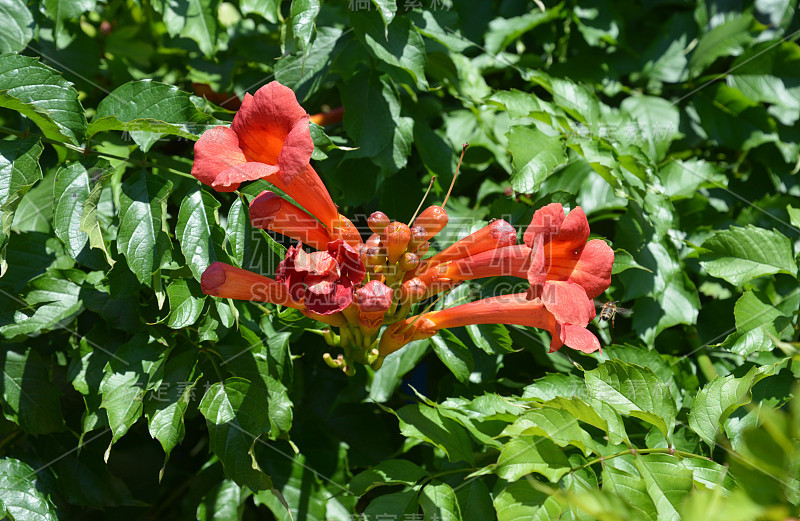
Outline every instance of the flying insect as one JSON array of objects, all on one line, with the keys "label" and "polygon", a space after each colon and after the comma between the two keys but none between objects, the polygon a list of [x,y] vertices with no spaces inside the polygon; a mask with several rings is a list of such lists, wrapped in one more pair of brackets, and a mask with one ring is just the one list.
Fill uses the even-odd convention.
[{"label": "flying insect", "polygon": [[618,313],[623,316],[628,316],[634,312],[629,309],[617,306],[617,301],[609,301],[602,304],[598,303],[594,304],[600,309],[599,318],[600,321],[610,321],[613,328],[614,325],[615,317]]}]

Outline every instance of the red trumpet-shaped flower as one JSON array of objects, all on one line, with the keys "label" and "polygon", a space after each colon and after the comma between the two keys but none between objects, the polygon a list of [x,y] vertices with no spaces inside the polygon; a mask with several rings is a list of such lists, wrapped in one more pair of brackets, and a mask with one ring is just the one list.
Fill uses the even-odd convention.
[{"label": "red trumpet-shaped flower", "polygon": [[424,265],[419,266],[422,270],[448,261],[466,258],[488,251],[516,244],[517,238],[515,228],[503,219],[497,219],[486,226],[462,239],[457,241],[450,246],[425,261]]},{"label": "red trumpet-shaped flower", "polygon": [[285,259],[278,266],[276,273],[276,280],[284,284],[290,297],[296,301],[302,301],[308,310],[318,314],[327,315],[341,311],[352,302],[354,287],[362,281],[365,275],[365,270],[357,252],[341,239],[328,244],[327,250],[307,253],[302,249],[302,242],[296,247],[290,247]]},{"label": "red trumpet-shaped flower", "polygon": [[242,182],[265,179],[286,193],[328,227],[339,216],[327,190],[309,163],[314,147],[309,128],[309,116],[297,102],[292,90],[276,82],[271,82],[258,90],[254,96],[246,94],[230,128],[219,126],[204,133],[194,146],[195,157],[192,173],[197,179],[219,191],[234,191]]},{"label": "red trumpet-shaped flower", "polygon": [[[307,316],[339,328],[339,335],[330,330],[318,331],[328,344],[344,350],[337,358],[324,354],[325,363],[353,375],[355,362],[378,367],[385,356],[412,340],[430,337],[442,329],[473,324],[514,324],[545,329],[551,333],[551,352],[565,345],[586,353],[600,349],[598,340],[585,328],[595,315],[592,299],[608,289],[614,254],[602,240],[589,240],[589,223],[579,206],[566,215],[561,204],[552,204],[536,211],[520,246],[513,226],[499,219],[425,260],[431,239],[444,229],[449,219],[445,208],[450,191],[439,206],[431,205],[409,224],[391,220],[383,212],[374,212],[366,222],[374,234],[364,243],[356,226],[335,207],[325,186],[309,163],[314,146],[310,133],[309,118],[291,90],[273,81],[245,98],[230,127],[219,126],[205,132],[195,146],[194,177],[219,191],[234,191],[244,182],[265,179],[288,197],[264,190],[249,206],[251,225],[277,232],[297,240],[277,269],[274,280],[227,264],[214,263],[202,274],[202,292],[218,297],[276,303],[298,309]],[[467,280],[506,274],[528,280],[532,288],[526,293],[491,298],[403,319],[415,303]],[[368,266],[371,280],[362,286],[366,274]],[[304,243],[319,251],[305,252]],[[391,324],[381,335],[384,319]]]},{"label": "red trumpet-shaped flower", "polygon": [[290,307],[303,311],[307,316],[331,325],[339,327],[346,325],[346,321],[342,315],[334,315],[324,316],[307,310],[303,303],[290,297],[285,285],[272,279],[243,269],[220,262],[214,262],[203,273],[201,279],[201,288],[203,293],[217,297],[262,302],[268,302]]},{"label": "red trumpet-shaped flower", "polygon": [[473,324],[512,324],[547,329],[551,335],[550,352],[555,351],[564,345],[588,353],[600,350],[599,340],[585,328],[595,315],[594,304],[579,285],[561,281],[549,281],[545,284],[541,297],[530,299],[523,293],[489,298],[422,315],[418,317],[411,317],[390,326],[382,335],[379,347],[380,356],[384,357],[410,342],[435,335],[439,330]]},{"label": "red trumpet-shaped flower", "polygon": [[546,281],[557,280],[572,282],[582,286],[590,299],[600,295],[609,287],[614,256],[613,250],[603,240],[595,239],[587,242],[590,232],[588,221],[581,207],[575,207],[566,217],[561,203],[553,203],[536,211],[524,235],[524,243],[532,249],[527,277],[532,286],[534,297],[541,292]]},{"label": "red trumpet-shaped flower", "polygon": [[319,250],[324,250],[332,239],[323,225],[304,211],[271,191],[264,191],[251,202],[249,208],[250,223],[255,227],[274,231],[311,246]]},{"label": "red trumpet-shaped flower", "polygon": [[428,285],[427,297],[450,288],[456,282],[494,276],[511,276],[528,279],[532,286],[532,296],[539,296],[546,281],[565,281],[577,284],[585,290],[589,298],[596,298],[609,287],[614,256],[613,251],[603,240],[595,239],[587,242],[589,231],[588,222],[581,208],[577,207],[565,217],[562,206],[556,202],[535,212],[532,222],[525,234],[526,245],[515,245],[488,249],[429,267],[437,256],[431,257],[424,271],[417,270],[417,276]]}]

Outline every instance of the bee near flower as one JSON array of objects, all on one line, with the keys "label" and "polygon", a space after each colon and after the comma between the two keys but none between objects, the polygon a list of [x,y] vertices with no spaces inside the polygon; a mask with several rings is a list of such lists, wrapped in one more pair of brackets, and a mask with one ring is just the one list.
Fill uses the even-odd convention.
[{"label": "bee near flower", "polygon": [[[273,279],[216,261],[202,275],[202,292],[216,297],[269,302],[293,308],[339,331],[322,335],[331,347],[342,351],[335,356],[326,352],[324,362],[352,375],[358,363],[379,369],[385,357],[412,341],[433,336],[441,330],[475,324],[513,324],[545,329],[551,334],[550,352],[565,346],[589,353],[600,349],[599,341],[586,327],[596,316],[593,300],[609,287],[614,253],[602,239],[589,240],[589,224],[580,206],[566,213],[558,202],[537,210],[518,245],[515,227],[500,218],[429,257],[430,241],[446,228],[450,218],[445,209],[468,144],[464,145],[450,188],[440,205],[420,206],[408,222],[394,221],[381,211],[373,212],[366,221],[372,234],[364,240],[348,218],[340,213],[310,162],[313,150],[308,117],[291,90],[274,81],[245,98],[230,127],[217,127],[206,132],[196,144],[193,176],[218,191],[235,191],[241,183],[264,178],[294,201],[290,202],[274,191],[261,192],[248,206],[252,226],[280,233],[298,242],[288,250]],[[440,296],[465,281],[507,274],[527,281],[529,291],[493,297],[437,310],[419,309],[426,298]]]},{"label": "bee near flower", "polygon": [[607,322],[610,321],[613,328],[616,315],[619,314],[622,316],[630,316],[633,312],[632,310],[618,306],[617,305],[617,301],[608,301],[604,303],[595,303],[595,306],[600,309],[598,320]]}]

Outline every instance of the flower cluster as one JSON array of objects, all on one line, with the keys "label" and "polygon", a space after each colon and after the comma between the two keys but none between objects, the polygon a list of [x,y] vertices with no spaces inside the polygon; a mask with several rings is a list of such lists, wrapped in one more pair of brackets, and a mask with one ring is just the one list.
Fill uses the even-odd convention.
[{"label": "flower cluster", "polygon": [[[292,91],[274,81],[245,98],[230,127],[217,127],[206,132],[195,145],[194,177],[218,191],[233,191],[244,182],[263,178],[284,193],[286,197],[265,190],[249,204],[251,225],[276,232],[297,240],[278,267],[273,279],[216,261],[202,274],[202,292],[219,297],[275,303],[297,309],[308,316],[338,329],[338,334],[327,329],[325,341],[343,350],[335,359],[326,353],[325,362],[352,375],[355,361],[378,369],[386,356],[414,340],[431,337],[442,329],[474,324],[515,324],[545,329],[551,333],[551,352],[565,345],[588,353],[600,349],[598,339],[585,328],[595,315],[593,300],[609,287],[614,252],[603,240],[589,240],[589,224],[580,206],[565,214],[561,204],[551,204],[536,211],[519,245],[515,228],[499,219],[430,257],[430,240],[446,227],[449,217],[442,206],[431,205],[408,224],[391,220],[382,212],[374,212],[367,221],[372,234],[364,241],[348,217],[341,215],[309,160],[314,147],[309,130],[309,116],[299,105]],[[444,309],[407,316],[419,302],[454,288],[463,281],[506,274],[528,280],[528,292],[484,299]]]}]

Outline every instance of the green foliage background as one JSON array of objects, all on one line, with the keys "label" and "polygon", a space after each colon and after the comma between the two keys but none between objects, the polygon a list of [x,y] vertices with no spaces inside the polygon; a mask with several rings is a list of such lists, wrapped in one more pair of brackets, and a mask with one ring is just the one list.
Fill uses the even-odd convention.
[{"label": "green foliage background", "polygon": [[[525,519],[715,520],[780,519],[799,514],[800,400],[792,401],[797,365],[800,109],[800,20],[794,0],[607,2],[532,2],[520,0],[433,2],[279,0],[0,0],[0,259],[0,398],[0,515],[10,519],[349,519],[357,512],[374,519],[520,520]],[[552,201],[585,208],[593,231],[616,249],[615,275],[608,295],[635,314],[594,328],[604,345],[602,354],[546,353],[547,334],[519,327],[474,326],[445,333],[392,354],[378,373],[362,368],[351,379],[323,364],[324,345],[312,321],[285,310],[203,296],[198,277],[211,262],[221,260],[271,275],[283,246],[249,226],[245,204],[267,184],[255,183],[232,195],[209,192],[190,176],[193,142],[207,128],[231,121],[236,99],[274,79],[291,87],[308,113],[344,106],[344,123],[314,129],[316,167],[345,215],[360,216],[379,208],[399,221],[409,219],[433,173],[438,201],[449,183],[462,142],[471,143],[449,210],[452,223],[440,246],[494,217],[525,227],[535,209]],[[508,290],[508,280],[493,280],[453,293],[441,305],[469,296]]]}]

